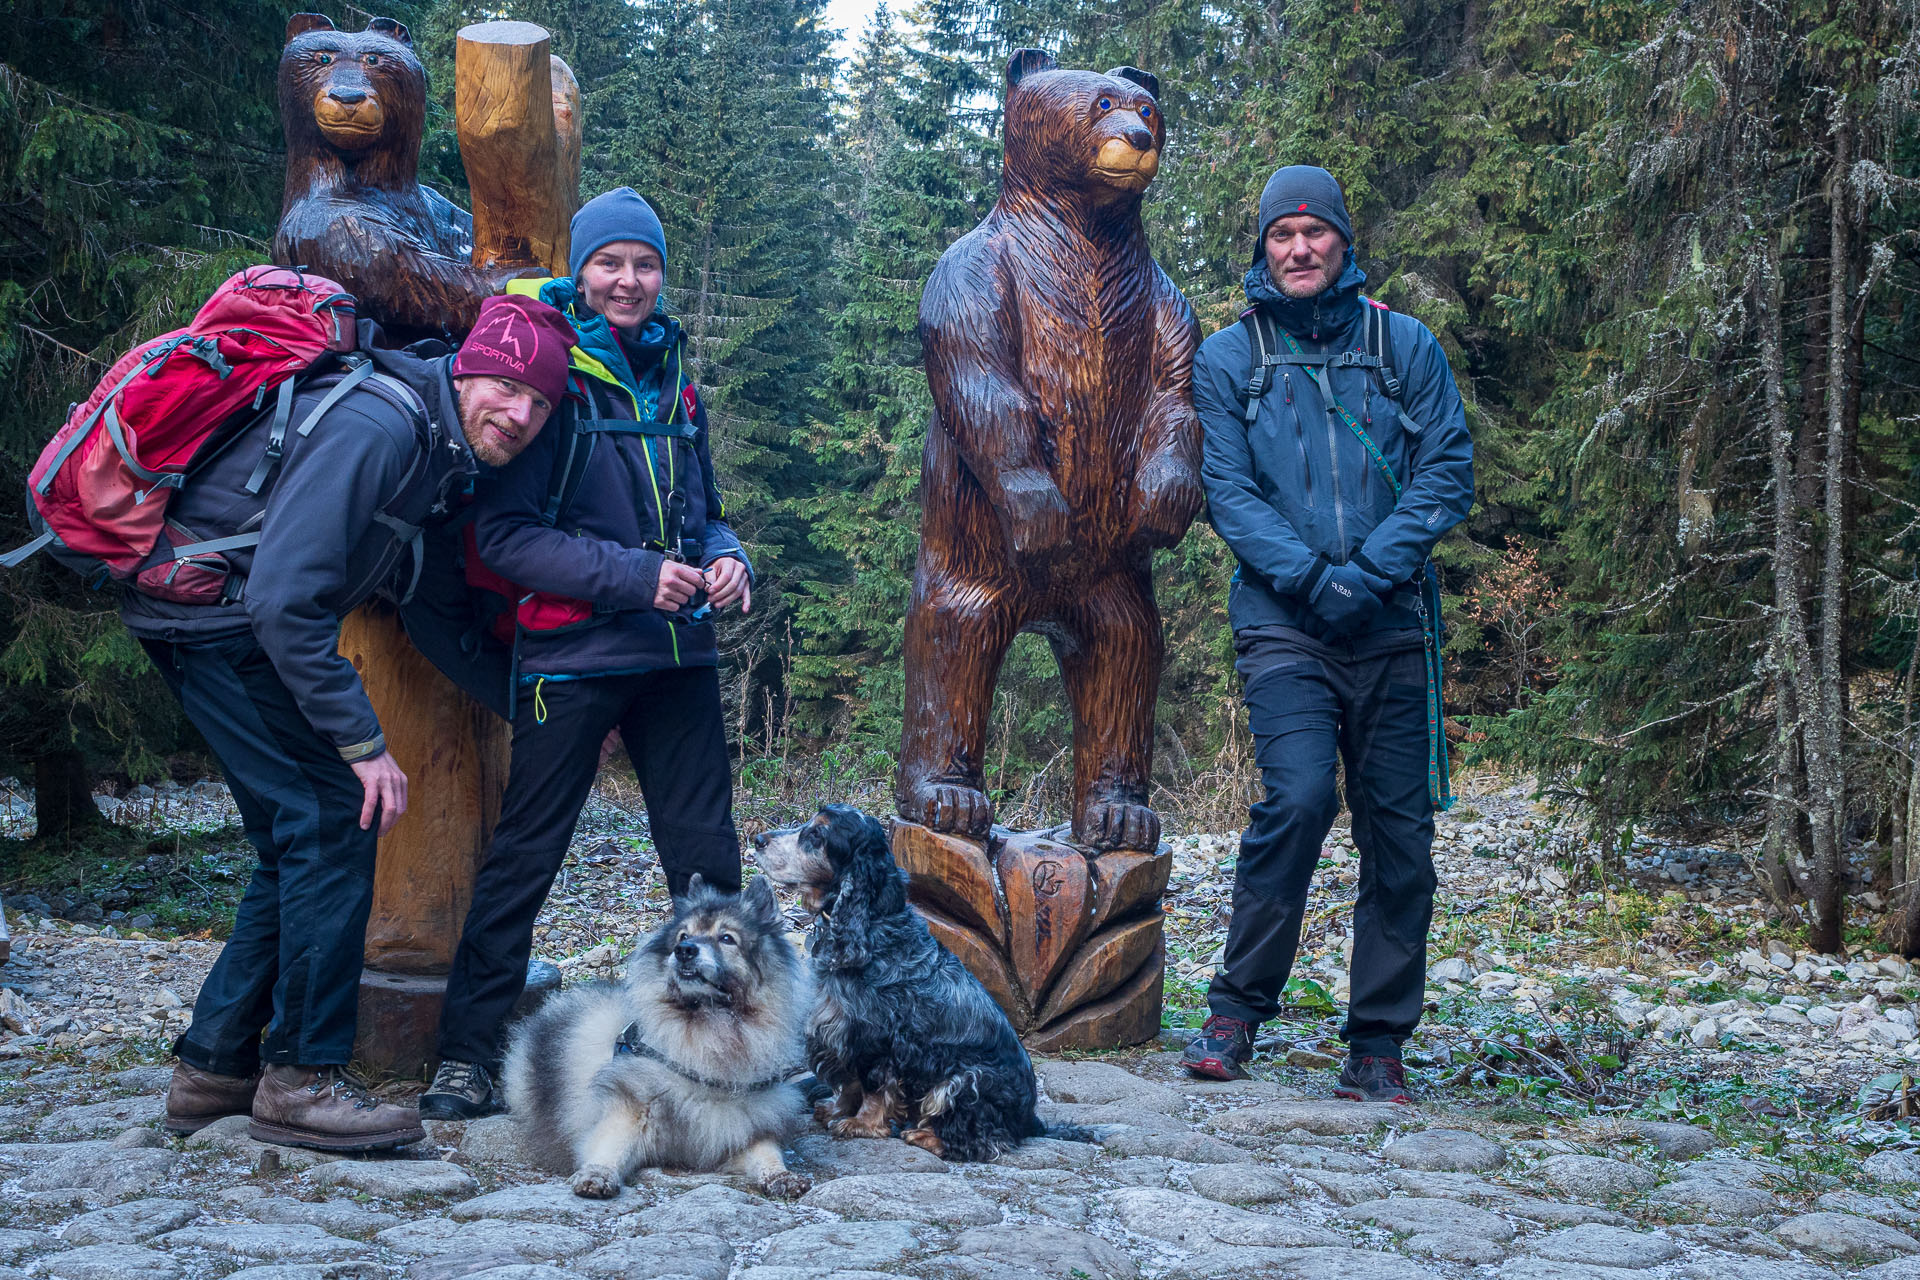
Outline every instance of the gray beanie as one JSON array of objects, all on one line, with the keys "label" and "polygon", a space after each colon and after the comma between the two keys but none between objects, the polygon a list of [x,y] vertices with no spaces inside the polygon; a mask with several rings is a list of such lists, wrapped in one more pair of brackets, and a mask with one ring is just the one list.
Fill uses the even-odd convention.
[{"label": "gray beanie", "polygon": [[667,254],[663,228],[657,215],[642,197],[630,187],[623,186],[602,194],[584,204],[570,222],[569,272],[577,280],[582,268],[594,252],[608,244],[621,241],[637,241],[655,248],[664,266]]},{"label": "gray beanie", "polygon": [[1353,240],[1351,225],[1340,184],[1329,171],[1316,166],[1297,165],[1280,168],[1272,175],[1264,187],[1259,204],[1259,220],[1253,259],[1256,265],[1264,260],[1264,242],[1267,230],[1276,219],[1299,213],[1310,214],[1333,225],[1351,247]]}]

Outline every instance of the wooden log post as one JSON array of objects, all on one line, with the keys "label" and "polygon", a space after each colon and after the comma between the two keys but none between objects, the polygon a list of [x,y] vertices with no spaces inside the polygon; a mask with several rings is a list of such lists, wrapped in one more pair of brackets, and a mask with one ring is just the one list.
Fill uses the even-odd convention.
[{"label": "wooden log post", "polygon": [[565,63],[549,54],[550,34],[532,23],[495,21],[466,26],[459,32],[456,51],[456,126],[473,201],[475,267],[485,268],[543,268],[564,274],[570,221],[577,207],[580,156],[578,83]]},{"label": "wooden log post", "polygon": [[[344,620],[340,650],[354,662],[384,728],[393,754],[409,777],[409,810],[380,844],[361,990],[357,1057],[363,1064],[399,1075],[416,1075],[432,1063],[445,984],[507,779],[509,727],[465,696],[411,647],[392,609],[370,604]],[[566,63],[548,54],[549,33],[526,22],[492,22],[468,26],[459,32],[456,60],[456,126],[474,200],[474,268],[481,279],[498,279],[521,270],[564,274],[570,221],[577,207],[581,143],[579,87]],[[550,989],[559,974],[539,965],[529,984]]]}]

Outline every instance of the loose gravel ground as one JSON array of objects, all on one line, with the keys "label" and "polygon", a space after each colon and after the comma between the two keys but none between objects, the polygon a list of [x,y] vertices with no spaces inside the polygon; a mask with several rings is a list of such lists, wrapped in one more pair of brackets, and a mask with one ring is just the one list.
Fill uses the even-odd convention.
[{"label": "loose gravel ground", "polygon": [[[343,1162],[253,1144],[232,1120],[184,1142],[159,1130],[166,1042],[180,1030],[219,942],[171,935],[129,902],[109,909],[8,898],[15,960],[0,972],[0,1277],[245,1277],[256,1280],[620,1277],[779,1280],[1288,1277],[1292,1280],[1490,1276],[1503,1280],[1810,1280],[1837,1275],[1920,1280],[1920,1141],[1893,1115],[1920,1050],[1913,1015],[1920,991],[1905,961],[1863,950],[1821,957],[1793,948],[1729,850],[1640,842],[1606,885],[1581,878],[1582,844],[1516,786],[1487,782],[1440,822],[1441,907],[1431,939],[1428,1018],[1411,1048],[1424,1101],[1414,1108],[1366,1107],[1330,1099],[1337,1020],[1357,866],[1340,832],[1330,841],[1311,904],[1293,1007],[1269,1031],[1253,1080],[1231,1085],[1188,1081],[1175,1066],[1178,1027],[1192,1021],[1224,936],[1233,836],[1173,835],[1168,1036],[1136,1051],[1039,1062],[1049,1120],[1094,1126],[1098,1144],[1034,1141],[992,1165],[949,1165],[900,1142],[836,1142],[815,1129],[797,1142],[792,1160],[816,1185],[799,1203],[770,1202],[731,1180],[654,1174],[613,1203],[578,1202],[560,1181],[522,1164],[508,1119],[429,1127],[429,1140],[389,1161]],[[604,795],[591,806],[536,943],[573,981],[608,974],[666,904],[642,821]],[[110,817],[214,831],[230,821],[216,785],[121,798]]]}]

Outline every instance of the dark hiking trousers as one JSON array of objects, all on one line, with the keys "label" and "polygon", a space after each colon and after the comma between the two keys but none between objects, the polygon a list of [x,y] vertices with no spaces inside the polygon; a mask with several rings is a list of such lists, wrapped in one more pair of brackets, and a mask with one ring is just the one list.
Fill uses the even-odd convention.
[{"label": "dark hiking trousers", "polygon": [[509,779],[493,840],[475,882],[473,899],[455,955],[440,1027],[440,1058],[498,1067],[504,1025],[523,990],[536,917],[550,890],[597,772],[601,743],[618,726],[645,798],[650,830],[671,893],[682,894],[694,873],[727,892],[740,888],[739,844],[731,813],[732,787],[716,667],[697,667],[546,682],[520,691],[514,722]]},{"label": "dark hiking trousers", "polygon": [[1258,1024],[1274,1016],[1298,948],[1309,882],[1338,809],[1335,753],[1344,764],[1346,796],[1361,867],[1354,911],[1348,1018],[1341,1034],[1355,1055],[1395,1056],[1417,1023],[1424,999],[1427,937],[1436,883],[1431,857],[1434,827],[1427,772],[1428,754],[1423,657],[1418,630],[1367,634],[1348,642],[1319,642],[1290,627],[1262,627],[1236,632],[1236,651],[1266,796],[1253,807],[1240,846],[1225,959],[1210,984],[1210,1011]]},{"label": "dark hiking trousers", "polygon": [[178,643],[142,639],[143,646],[218,760],[259,861],[236,913],[232,934],[198,992],[191,1027],[174,1044],[175,1055],[191,1066],[225,1075],[250,1076],[260,1064],[345,1065],[352,1059],[366,928],[372,900],[377,834],[359,826],[365,790],[338,750],[315,733],[251,633],[225,639]]}]

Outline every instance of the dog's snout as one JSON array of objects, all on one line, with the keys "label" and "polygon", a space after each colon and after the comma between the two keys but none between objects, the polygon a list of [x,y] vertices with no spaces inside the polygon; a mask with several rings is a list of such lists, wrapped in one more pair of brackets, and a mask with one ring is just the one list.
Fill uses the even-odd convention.
[{"label": "dog's snout", "polygon": [[1154,143],[1154,137],[1151,131],[1141,126],[1136,125],[1128,128],[1125,134],[1126,141],[1137,150],[1144,152],[1153,149]]},{"label": "dog's snout", "polygon": [[699,946],[693,941],[682,941],[677,944],[674,949],[675,958],[683,964],[693,964],[699,957]]},{"label": "dog's snout", "polygon": [[764,851],[770,839],[771,832],[762,832],[753,836],[751,843],[756,852]]}]

